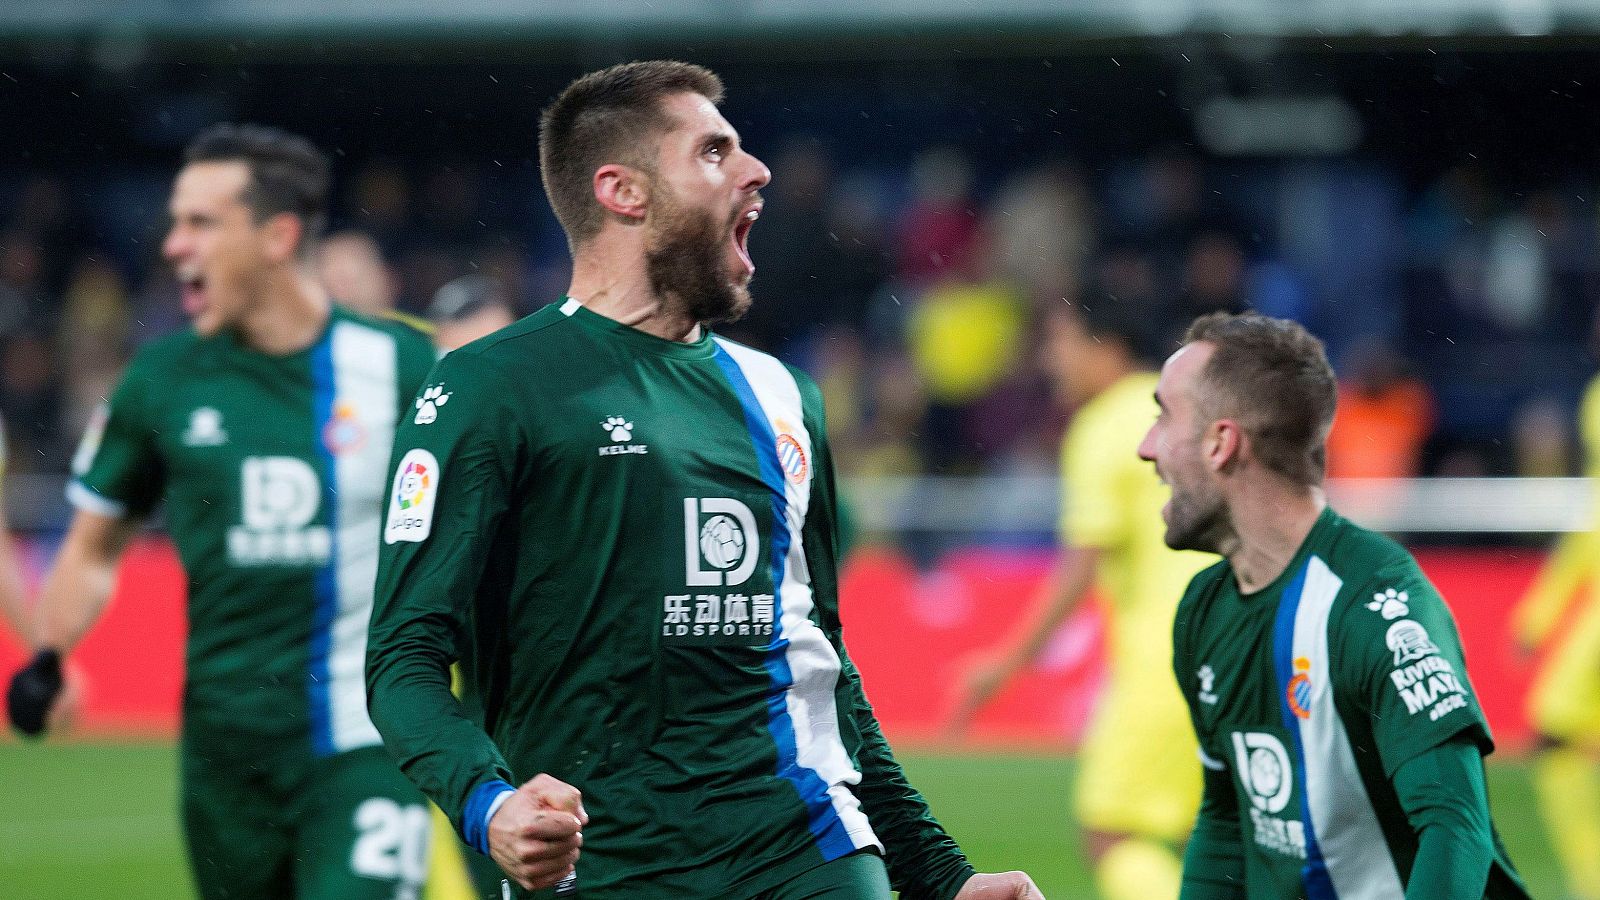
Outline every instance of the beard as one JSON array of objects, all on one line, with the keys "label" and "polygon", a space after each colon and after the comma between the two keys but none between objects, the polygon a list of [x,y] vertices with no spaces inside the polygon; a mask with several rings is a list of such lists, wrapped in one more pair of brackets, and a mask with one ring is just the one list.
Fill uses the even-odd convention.
[{"label": "beard", "polygon": [[1173,484],[1164,542],[1172,549],[1220,553],[1233,531],[1226,504],[1214,491],[1181,491]]},{"label": "beard", "polygon": [[729,276],[724,256],[733,226],[732,222],[717,223],[710,212],[683,207],[665,190],[657,192],[657,224],[645,252],[648,275],[653,292],[665,302],[677,302],[693,320],[708,325],[736,321],[749,309],[752,301],[745,279]]}]

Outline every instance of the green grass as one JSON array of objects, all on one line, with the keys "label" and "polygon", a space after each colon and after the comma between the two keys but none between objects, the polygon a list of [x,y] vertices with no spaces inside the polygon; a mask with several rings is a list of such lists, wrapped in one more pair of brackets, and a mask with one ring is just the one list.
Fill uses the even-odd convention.
[{"label": "green grass", "polygon": [[[0,743],[0,794],[7,811],[0,819],[0,895],[9,900],[56,900],[63,897],[113,896],[123,900],[178,900],[191,894],[176,816],[176,754],[170,745]],[[1071,766],[1069,759],[1046,756],[905,754],[907,773],[981,870],[1027,869],[1051,900],[1093,897],[1070,818]],[[1559,882],[1534,813],[1526,766],[1497,760],[1489,769],[1492,800],[1501,832],[1534,897],[1560,897]]]}]

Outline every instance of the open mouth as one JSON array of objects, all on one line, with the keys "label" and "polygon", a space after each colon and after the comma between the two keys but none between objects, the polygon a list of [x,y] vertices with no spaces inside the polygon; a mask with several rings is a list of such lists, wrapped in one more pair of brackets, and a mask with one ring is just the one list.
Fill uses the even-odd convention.
[{"label": "open mouth", "polygon": [[193,275],[179,274],[178,280],[181,302],[184,313],[188,316],[193,317],[203,312],[206,306],[205,280],[203,276],[197,274]]},{"label": "open mouth", "polygon": [[753,226],[760,214],[761,208],[757,206],[745,212],[736,222],[733,229],[733,245],[736,254],[745,267],[747,276],[754,274],[755,266],[749,253],[748,244],[748,237]]}]

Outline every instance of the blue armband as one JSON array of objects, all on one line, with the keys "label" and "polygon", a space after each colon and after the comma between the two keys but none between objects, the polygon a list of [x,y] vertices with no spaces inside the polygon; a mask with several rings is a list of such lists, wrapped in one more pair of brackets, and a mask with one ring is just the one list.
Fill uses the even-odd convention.
[{"label": "blue armband", "polygon": [[505,796],[515,793],[515,788],[501,780],[495,779],[479,785],[469,794],[462,817],[462,838],[470,846],[485,855],[489,855],[488,838],[490,820]]}]

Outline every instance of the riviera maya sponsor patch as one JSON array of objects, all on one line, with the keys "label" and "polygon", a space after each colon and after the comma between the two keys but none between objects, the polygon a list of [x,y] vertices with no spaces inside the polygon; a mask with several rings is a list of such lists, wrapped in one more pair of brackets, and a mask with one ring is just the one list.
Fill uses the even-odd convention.
[{"label": "riviera maya sponsor patch", "polygon": [[439,484],[440,470],[437,460],[429,451],[419,448],[410,450],[402,457],[397,467],[390,493],[384,536],[386,545],[401,542],[421,542],[429,537]]}]

